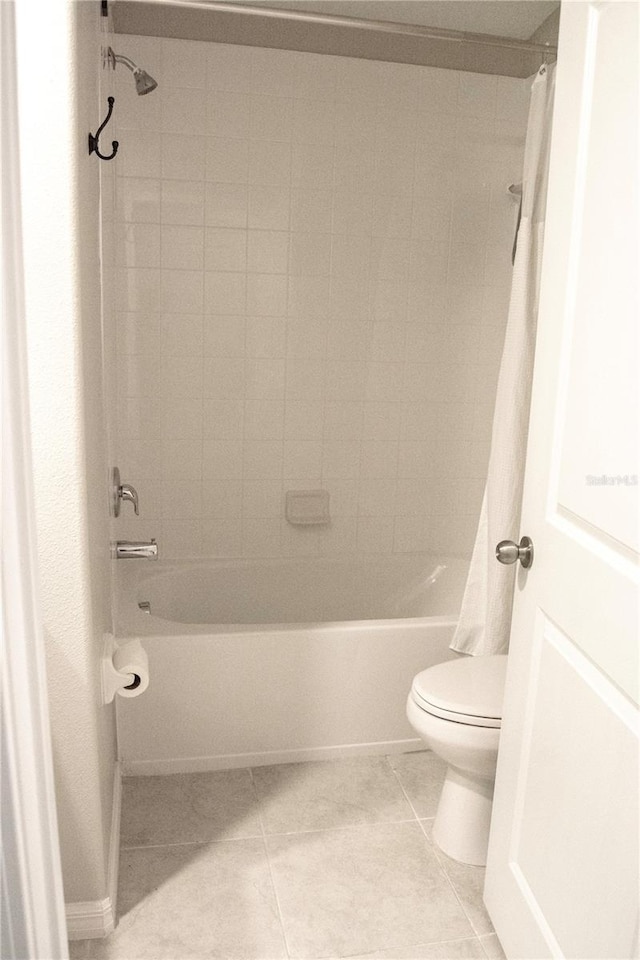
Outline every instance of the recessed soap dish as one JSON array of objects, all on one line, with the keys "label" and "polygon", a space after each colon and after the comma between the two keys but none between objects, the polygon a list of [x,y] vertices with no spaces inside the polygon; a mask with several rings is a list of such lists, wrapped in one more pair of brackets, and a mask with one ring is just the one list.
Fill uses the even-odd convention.
[{"label": "recessed soap dish", "polygon": [[321,489],[315,490],[286,491],[285,515],[288,522],[293,525],[326,525],[330,523],[329,492]]}]

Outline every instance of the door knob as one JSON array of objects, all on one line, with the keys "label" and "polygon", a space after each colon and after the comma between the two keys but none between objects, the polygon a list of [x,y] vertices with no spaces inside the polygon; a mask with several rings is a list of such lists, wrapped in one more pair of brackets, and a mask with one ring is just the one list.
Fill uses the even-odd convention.
[{"label": "door knob", "polygon": [[534,553],[532,540],[529,537],[523,536],[519,544],[509,540],[500,541],[496,548],[496,557],[499,562],[507,565],[512,564],[519,560],[521,564],[524,568],[528,568],[532,565]]}]

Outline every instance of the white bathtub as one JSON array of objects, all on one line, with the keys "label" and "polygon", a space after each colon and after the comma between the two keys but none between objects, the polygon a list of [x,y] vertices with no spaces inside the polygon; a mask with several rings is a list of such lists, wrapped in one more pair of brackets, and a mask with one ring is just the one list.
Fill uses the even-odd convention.
[{"label": "white bathtub", "polygon": [[[405,717],[405,701],[413,675],[420,670],[456,656],[448,647],[457,618],[467,567],[466,561],[416,555],[367,560],[320,559],[158,564],[118,561],[118,638],[141,637],[150,661],[150,687],[138,699],[117,700],[119,746],[125,774],[184,772],[368,753],[388,753],[421,746]],[[138,604],[149,603],[151,613],[144,612]]]}]

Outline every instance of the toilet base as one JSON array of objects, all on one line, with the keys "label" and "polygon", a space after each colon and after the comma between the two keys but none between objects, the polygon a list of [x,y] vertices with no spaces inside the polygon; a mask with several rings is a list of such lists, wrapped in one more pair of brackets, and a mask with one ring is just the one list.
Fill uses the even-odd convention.
[{"label": "toilet base", "polygon": [[433,839],[440,849],[451,858],[464,863],[482,866],[486,865],[494,785],[493,781],[471,777],[450,766],[444,783],[433,828]]}]

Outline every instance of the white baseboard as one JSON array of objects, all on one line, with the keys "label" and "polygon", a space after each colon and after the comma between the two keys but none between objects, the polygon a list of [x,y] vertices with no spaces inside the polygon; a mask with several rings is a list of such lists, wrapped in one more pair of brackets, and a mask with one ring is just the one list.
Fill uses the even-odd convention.
[{"label": "white baseboard", "polygon": [[119,859],[121,807],[122,792],[120,763],[115,764],[114,775],[111,828],[109,844],[108,871],[107,884],[108,896],[102,900],[66,903],[67,935],[69,940],[104,938],[114,930],[116,923],[116,912]]},{"label": "white baseboard", "polygon": [[113,931],[115,927],[115,918],[112,900],[108,897],[103,900],[67,903],[65,907],[67,926],[67,935],[69,940],[94,939],[103,938]]},{"label": "white baseboard", "polygon": [[372,756],[407,752],[425,749],[425,743],[420,739],[407,739],[403,740],[295,749],[291,750],[160,759],[152,760],[121,760],[122,774],[128,776],[161,775],[167,774],[203,772],[244,767],[341,758],[352,756]]}]

